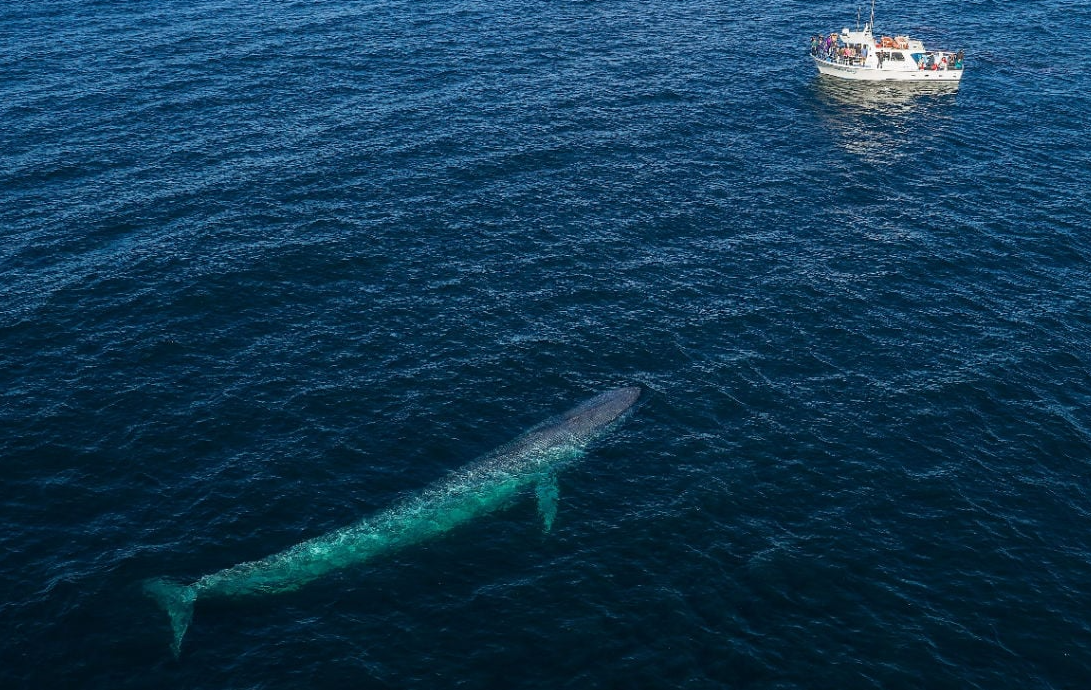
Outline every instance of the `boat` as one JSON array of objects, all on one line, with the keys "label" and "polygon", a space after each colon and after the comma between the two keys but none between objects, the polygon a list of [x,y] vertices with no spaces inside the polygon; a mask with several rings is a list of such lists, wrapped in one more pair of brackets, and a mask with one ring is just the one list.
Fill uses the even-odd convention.
[{"label": "boat", "polygon": [[874,22],[874,4],[873,0],[870,21],[856,30],[844,29],[839,33],[811,37],[811,56],[821,74],[846,80],[949,83],[958,83],[964,74],[964,51],[929,50],[919,41],[904,35],[891,36],[881,35],[877,38],[873,32]]}]

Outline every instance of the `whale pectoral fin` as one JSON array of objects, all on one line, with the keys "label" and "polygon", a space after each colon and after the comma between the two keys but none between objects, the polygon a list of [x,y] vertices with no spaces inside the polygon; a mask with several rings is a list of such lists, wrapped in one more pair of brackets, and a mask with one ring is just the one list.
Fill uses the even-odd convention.
[{"label": "whale pectoral fin", "polygon": [[155,579],[145,582],[144,591],[158,602],[165,610],[169,617],[173,635],[171,649],[176,659],[180,654],[181,643],[192,619],[197,590],[192,586],[176,584],[163,579]]},{"label": "whale pectoral fin", "polygon": [[551,528],[556,515],[559,496],[559,491],[556,474],[550,472],[537,484],[536,491],[539,513],[542,518],[544,531],[549,532]]}]

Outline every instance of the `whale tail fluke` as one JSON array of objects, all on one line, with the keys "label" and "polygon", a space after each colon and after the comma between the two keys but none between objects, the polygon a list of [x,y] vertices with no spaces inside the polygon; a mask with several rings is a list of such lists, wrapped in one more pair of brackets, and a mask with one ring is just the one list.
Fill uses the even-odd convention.
[{"label": "whale tail fluke", "polygon": [[192,619],[197,590],[191,585],[184,585],[160,578],[146,581],[144,585],[144,591],[158,602],[168,614],[173,634],[171,648],[175,658],[179,657],[182,640]]}]

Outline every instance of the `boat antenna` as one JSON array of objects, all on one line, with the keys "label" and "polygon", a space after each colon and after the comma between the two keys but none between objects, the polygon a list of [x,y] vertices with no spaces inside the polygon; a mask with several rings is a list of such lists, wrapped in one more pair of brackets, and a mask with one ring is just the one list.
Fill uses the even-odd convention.
[{"label": "boat antenna", "polygon": [[874,14],[875,0],[872,0],[871,8],[870,23],[870,27],[872,32],[874,32]]}]

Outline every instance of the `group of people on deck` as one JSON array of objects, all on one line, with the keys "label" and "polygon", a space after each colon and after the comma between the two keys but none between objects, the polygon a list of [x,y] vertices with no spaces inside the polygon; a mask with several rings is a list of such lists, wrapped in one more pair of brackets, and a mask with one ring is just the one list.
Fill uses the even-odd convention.
[{"label": "group of people on deck", "polygon": [[819,56],[828,61],[838,61],[851,64],[861,64],[868,58],[869,50],[868,45],[853,46],[840,44],[837,33],[832,33],[828,36],[815,35],[811,37],[811,55]]},{"label": "group of people on deck", "polygon": [[[810,38],[810,54],[832,62],[836,61],[851,64],[862,64],[866,61],[869,54],[869,45],[852,46],[840,44],[837,33],[832,33],[827,36],[815,35]],[[963,69],[964,51],[960,50],[954,55],[946,53],[927,53],[920,56],[917,64],[920,70],[930,70]],[[877,52],[879,69],[883,68],[884,52]],[[876,48],[881,47],[877,44]]]},{"label": "group of people on deck", "polygon": [[952,55],[944,53],[933,54],[929,53],[921,56],[917,63],[920,70],[934,70],[963,69],[964,54],[964,50],[959,50],[956,54]]},{"label": "group of people on deck", "polygon": [[810,51],[812,56],[821,56],[828,60],[834,60],[839,57],[848,57],[847,53],[848,47],[839,45],[838,36],[836,33],[832,33],[828,36],[815,35],[811,37],[811,47]]}]

